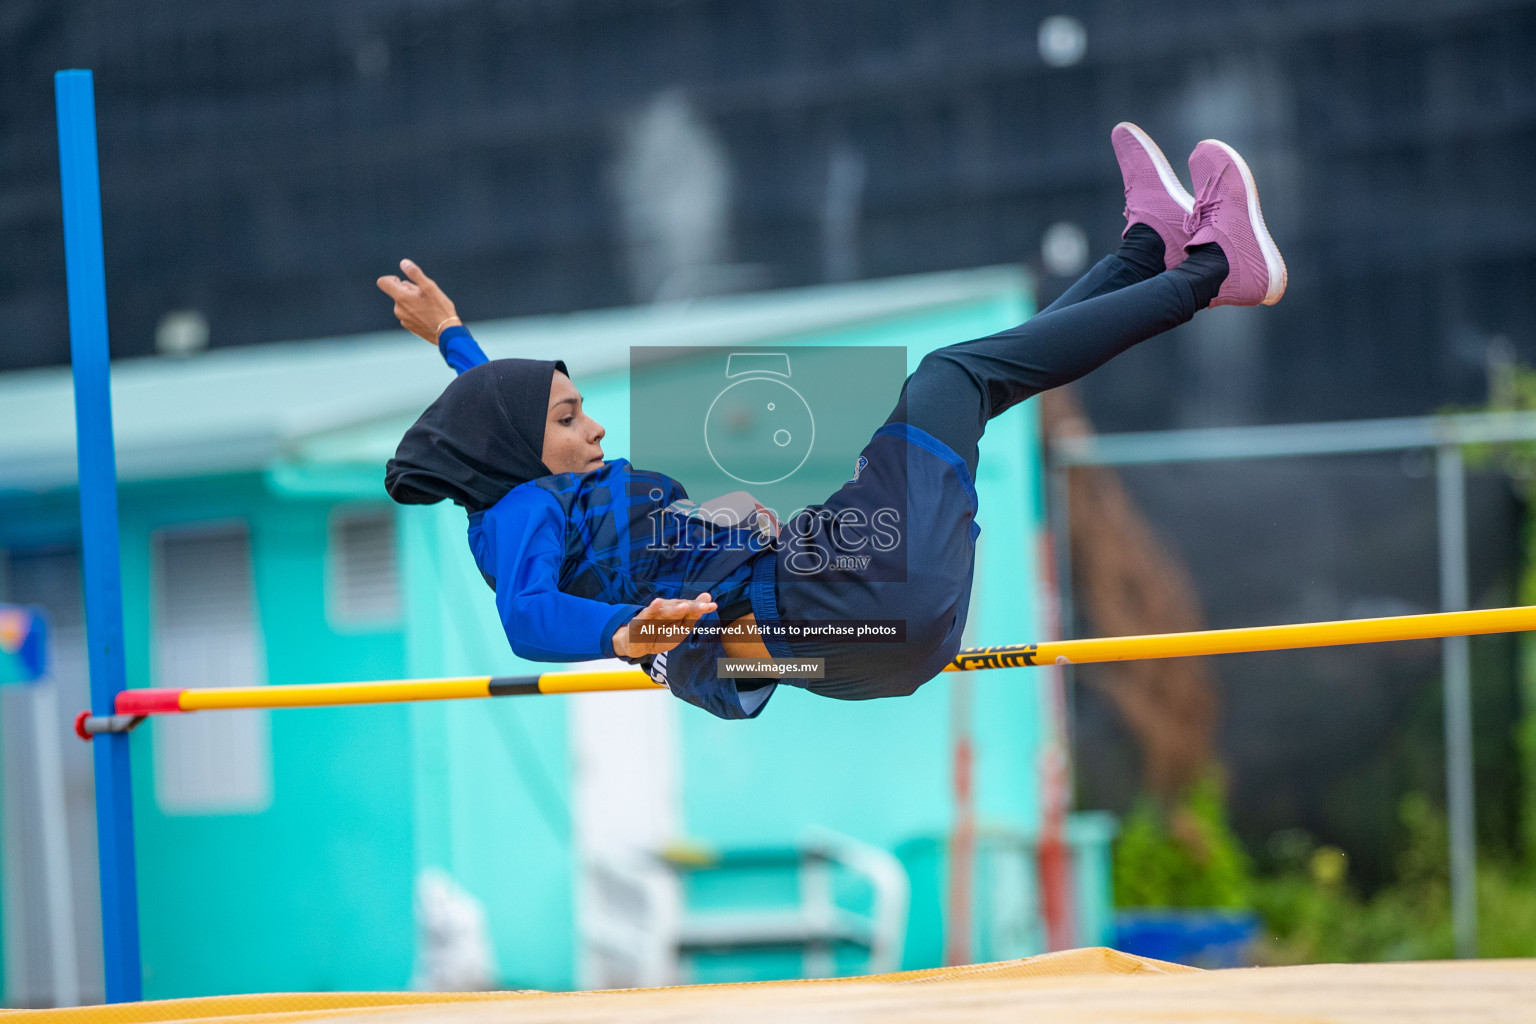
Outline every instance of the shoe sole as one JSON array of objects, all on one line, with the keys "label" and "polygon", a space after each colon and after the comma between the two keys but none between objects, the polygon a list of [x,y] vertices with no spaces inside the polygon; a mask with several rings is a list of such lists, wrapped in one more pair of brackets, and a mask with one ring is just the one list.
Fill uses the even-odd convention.
[{"label": "shoe sole", "polygon": [[1288,271],[1284,261],[1265,224],[1253,175],[1245,160],[1233,147],[1219,140],[1209,139],[1201,143],[1219,146],[1236,165],[1242,176],[1245,186],[1250,224],[1265,259],[1269,285],[1261,304],[1270,305],[1277,303],[1285,291],[1288,281]]},{"label": "shoe sole", "polygon": [[1192,212],[1195,199],[1184,188],[1162,150],[1141,128],[1131,122],[1122,122],[1115,126],[1127,130],[1150,158],[1162,184],[1167,192],[1186,213]]}]

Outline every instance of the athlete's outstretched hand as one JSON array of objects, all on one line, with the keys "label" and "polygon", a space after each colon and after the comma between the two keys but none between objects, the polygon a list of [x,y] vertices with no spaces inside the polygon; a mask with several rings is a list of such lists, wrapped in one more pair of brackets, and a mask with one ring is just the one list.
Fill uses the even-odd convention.
[{"label": "athlete's outstretched hand", "polygon": [[[628,624],[619,628],[613,635],[613,648],[617,656],[636,658],[649,654],[657,654],[673,649],[685,639],[699,618],[718,608],[706,591],[693,600],[657,598],[635,615]],[[632,635],[641,634],[641,629],[631,633],[631,627],[647,621],[669,626],[660,637],[631,640]]]},{"label": "athlete's outstretched hand", "polygon": [[441,329],[459,322],[454,304],[433,281],[411,260],[404,259],[399,263],[406,280],[391,274],[377,278],[377,286],[394,300],[394,313],[404,328],[434,344]]}]

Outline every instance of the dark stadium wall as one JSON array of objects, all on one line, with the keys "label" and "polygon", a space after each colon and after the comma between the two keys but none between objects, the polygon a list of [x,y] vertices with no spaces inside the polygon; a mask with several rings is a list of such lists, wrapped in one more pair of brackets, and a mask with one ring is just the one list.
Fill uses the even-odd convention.
[{"label": "dark stadium wall", "polygon": [[[672,281],[671,295],[1016,262],[1040,265],[1041,238],[1053,223],[1080,226],[1094,254],[1114,244],[1120,225],[1119,179],[1106,140],[1113,122],[1132,118],[1161,140],[1176,164],[1198,139],[1218,134],[1246,152],[1264,188],[1265,211],[1291,265],[1291,291],[1276,310],[1248,318],[1209,317],[1118,362],[1091,381],[1085,400],[1101,430],[1416,413],[1480,395],[1486,344],[1500,334],[1536,358],[1536,207],[1525,170],[1536,155],[1536,7],[1433,0],[1270,5],[1076,2],[1053,7],[993,0],[757,0],[516,0],[424,6],[399,0],[267,3],[10,0],[0,23],[2,242],[13,256],[0,273],[1,369],[53,364],[67,359],[50,73],[63,65],[97,71],[114,352],[151,353],[157,326],[171,310],[201,311],[214,347],[332,335],[393,326],[371,280],[409,254],[445,283],[470,319],[623,304],[657,297],[635,271],[647,191],[625,186],[638,128],[661,97],[675,97],[721,179],[717,222],[672,253],[709,263]],[[1039,26],[1048,14],[1075,15],[1087,32],[1080,62],[1055,68],[1042,55]],[[1067,282],[1045,273],[1045,298]]]}]

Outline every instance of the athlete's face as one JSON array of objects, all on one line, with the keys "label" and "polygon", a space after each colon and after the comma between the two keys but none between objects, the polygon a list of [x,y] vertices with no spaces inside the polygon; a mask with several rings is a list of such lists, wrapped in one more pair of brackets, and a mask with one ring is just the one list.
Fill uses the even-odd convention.
[{"label": "athlete's face", "polygon": [[542,462],[555,474],[588,472],[599,468],[604,460],[600,443],[605,434],[604,428],[584,413],[581,396],[567,376],[556,370],[553,376],[543,442]]}]

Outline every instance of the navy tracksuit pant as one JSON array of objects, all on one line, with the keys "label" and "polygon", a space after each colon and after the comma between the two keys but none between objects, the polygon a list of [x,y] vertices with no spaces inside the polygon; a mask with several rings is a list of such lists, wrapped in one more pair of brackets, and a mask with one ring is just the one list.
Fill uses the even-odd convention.
[{"label": "navy tracksuit pant", "polygon": [[[783,680],[833,698],[860,699],[908,694],[939,672],[958,652],[968,610],[977,535],[974,481],[980,438],[989,419],[1039,392],[1074,381],[1132,346],[1189,320],[1214,297],[1226,273],[1226,261],[1214,246],[1203,246],[1173,271],[1163,272],[1163,243],[1149,228],[1134,226],[1118,253],[1104,258],[1049,307],[1016,329],[932,351],[906,381],[894,412],[862,453],[859,473],[823,505],[810,507],[785,526],[786,543],[777,552],[773,593],[781,622],[901,621],[906,634],[899,642],[853,643],[833,636],[764,638],[775,657],[825,658],[824,680]],[[857,563],[838,562],[846,547],[825,528],[842,515],[864,520],[883,507],[903,523],[901,542],[888,550],[861,544]]]}]

